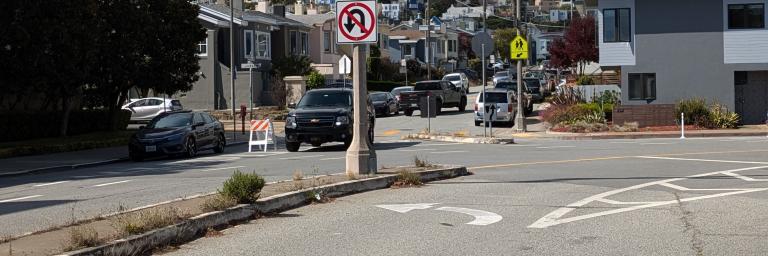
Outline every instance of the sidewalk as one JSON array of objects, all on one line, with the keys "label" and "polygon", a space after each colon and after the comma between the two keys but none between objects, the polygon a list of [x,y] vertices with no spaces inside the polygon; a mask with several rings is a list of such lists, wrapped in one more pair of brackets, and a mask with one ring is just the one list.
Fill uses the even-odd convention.
[{"label": "sidewalk", "polygon": [[[0,159],[0,177],[25,174],[60,171],[97,166],[111,164],[128,160],[128,150],[126,145],[122,147],[116,147],[95,149],[42,155],[19,157]],[[240,145],[247,143],[248,133],[241,135],[239,130],[235,141],[231,140],[232,132],[226,134],[228,146]]]},{"label": "sidewalk", "polygon": [[[606,139],[632,139],[655,138],[680,138],[682,132],[678,131],[664,131],[642,132],[611,132],[589,133],[572,133],[547,131],[545,132],[540,132],[520,134],[510,134],[516,138],[542,138],[566,140],[583,140]],[[764,125],[755,125],[753,126],[746,126],[736,129],[706,130],[695,130],[685,131],[685,138],[700,137],[727,137],[750,136],[760,136],[764,137],[768,135],[768,128]]]}]

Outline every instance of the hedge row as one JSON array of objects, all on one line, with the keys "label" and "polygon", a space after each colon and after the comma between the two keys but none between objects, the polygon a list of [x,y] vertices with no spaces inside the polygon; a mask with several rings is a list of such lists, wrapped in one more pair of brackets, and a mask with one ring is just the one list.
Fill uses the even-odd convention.
[{"label": "hedge row", "polygon": [[[0,123],[5,124],[0,127],[0,142],[14,141],[50,137],[57,137],[60,133],[60,125],[62,121],[62,116],[61,112],[12,112],[8,113],[0,113]],[[68,135],[76,135],[99,131],[125,130],[130,120],[131,112],[127,111],[119,111],[117,115],[113,117],[105,110],[80,110],[71,112],[68,127]],[[110,125],[110,119],[114,120],[113,125]]]}]

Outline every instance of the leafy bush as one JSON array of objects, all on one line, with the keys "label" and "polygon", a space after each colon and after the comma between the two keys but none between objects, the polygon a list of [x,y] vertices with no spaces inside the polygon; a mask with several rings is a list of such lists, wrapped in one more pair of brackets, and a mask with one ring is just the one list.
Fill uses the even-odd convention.
[{"label": "leafy bush", "polygon": [[551,100],[551,104],[556,105],[573,105],[585,102],[581,91],[573,88],[565,88],[563,92],[558,94],[553,95]]},{"label": "leafy bush", "polygon": [[238,170],[237,169],[228,180],[224,182],[223,188],[218,192],[225,197],[229,198],[239,203],[253,203],[258,199],[260,191],[264,187],[265,183],[264,179],[255,173],[243,173]]},{"label": "leafy bush", "polygon": [[740,121],[740,118],[738,114],[731,112],[723,105],[718,103],[713,103],[710,109],[709,124],[713,127],[711,128],[730,129],[737,128]]},{"label": "leafy bush", "polygon": [[307,90],[313,90],[311,89],[321,88],[325,86],[325,77],[317,71],[313,70],[308,76],[307,85]]},{"label": "leafy bush", "polygon": [[548,123],[553,126],[560,124],[566,124],[573,123],[577,121],[586,119],[588,119],[584,117],[595,113],[589,109],[576,105],[553,105],[546,109],[541,112],[541,116],[542,120]]},{"label": "leafy bush", "polygon": [[567,127],[570,132],[577,133],[583,133],[596,132],[609,131],[608,126],[603,123],[593,123],[585,121],[577,121],[572,124],[566,125],[564,126]]},{"label": "leafy bush", "polygon": [[619,103],[620,103],[620,93],[616,91],[605,91],[596,95],[592,100],[593,103],[598,103],[615,105]]},{"label": "leafy bush", "polygon": [[[693,124],[702,127],[710,127],[709,122],[710,112],[706,102],[703,98],[692,98],[694,99],[681,100],[676,103],[675,110],[677,115],[684,112],[685,122],[687,124]],[[680,118],[678,115],[677,118],[678,123],[680,122]]]},{"label": "leafy bush", "polygon": [[[0,123],[13,125],[4,125],[0,126],[0,142],[24,140],[59,136],[59,132],[62,115],[61,112],[9,112],[5,113],[0,113]],[[73,110],[70,114],[70,118],[68,124],[68,135],[76,135],[102,131],[125,130],[130,120],[131,112],[123,110],[119,111],[113,116],[106,110]]]},{"label": "leafy bush", "polygon": [[578,78],[577,83],[579,85],[593,85],[594,83],[594,81],[592,77],[583,75]]}]

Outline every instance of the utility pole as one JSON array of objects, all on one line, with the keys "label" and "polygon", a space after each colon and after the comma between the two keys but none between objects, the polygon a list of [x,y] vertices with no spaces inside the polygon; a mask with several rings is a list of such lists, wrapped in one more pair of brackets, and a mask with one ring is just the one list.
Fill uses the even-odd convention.
[{"label": "utility pole", "polygon": [[[521,132],[526,132],[525,118],[524,113],[522,102],[523,97],[522,90],[523,86],[524,86],[522,78],[522,60],[517,60],[517,72],[516,76],[517,80],[517,106],[516,122],[517,130]],[[521,19],[521,15],[520,0],[516,0],[516,17],[517,33],[519,36],[522,26]]]},{"label": "utility pole", "polygon": [[483,32],[487,32],[487,21],[486,23],[487,15],[487,5],[486,0],[483,0]]},{"label": "utility pole", "polygon": [[426,40],[425,42],[426,46],[426,51],[425,56],[427,68],[427,80],[431,80],[431,67],[430,60],[431,54],[430,56],[431,50],[430,33],[430,22],[428,17],[429,5],[429,0],[426,1],[425,9],[425,13],[423,21],[426,26],[425,36]]},{"label": "utility pole", "polygon": [[355,44],[353,47],[353,63],[352,67],[353,79],[353,103],[354,115],[352,123],[353,127],[353,135],[351,144],[346,153],[346,173],[350,175],[375,174],[377,169],[377,163],[375,150],[370,142],[368,128],[370,124],[367,108],[367,82],[364,78],[366,70],[366,45]]},{"label": "utility pole", "polygon": [[233,143],[236,138],[236,132],[237,120],[235,117],[236,113],[235,92],[235,78],[237,70],[235,66],[234,47],[234,35],[235,31],[234,22],[234,2],[230,0],[230,54],[231,86],[231,95],[230,99],[232,107],[232,116],[233,122],[232,139]]}]

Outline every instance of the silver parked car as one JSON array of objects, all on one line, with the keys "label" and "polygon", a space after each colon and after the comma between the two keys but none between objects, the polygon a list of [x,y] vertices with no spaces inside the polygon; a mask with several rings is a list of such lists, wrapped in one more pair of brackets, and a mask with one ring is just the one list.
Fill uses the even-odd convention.
[{"label": "silver parked car", "polygon": [[469,80],[465,74],[463,73],[452,73],[444,76],[442,80],[451,82],[455,87],[460,88],[466,93],[470,92],[469,91]]},{"label": "silver parked car", "polygon": [[182,110],[183,108],[179,100],[158,98],[144,98],[140,99],[133,99],[121,108],[132,112],[130,122],[147,122],[159,115],[166,112]]}]

